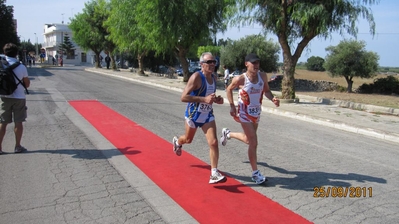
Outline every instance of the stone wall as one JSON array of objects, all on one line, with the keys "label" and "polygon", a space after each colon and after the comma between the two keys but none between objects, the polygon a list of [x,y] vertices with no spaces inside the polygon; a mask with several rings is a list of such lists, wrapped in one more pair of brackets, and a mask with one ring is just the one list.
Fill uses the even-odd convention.
[{"label": "stone wall", "polygon": [[[295,90],[298,91],[312,91],[316,92],[327,91],[333,91],[337,89],[338,88],[338,84],[334,82],[330,82],[321,80],[312,80],[296,79],[295,82]],[[274,81],[270,81],[269,84],[271,90],[280,91],[281,91],[281,80],[276,80]]]}]

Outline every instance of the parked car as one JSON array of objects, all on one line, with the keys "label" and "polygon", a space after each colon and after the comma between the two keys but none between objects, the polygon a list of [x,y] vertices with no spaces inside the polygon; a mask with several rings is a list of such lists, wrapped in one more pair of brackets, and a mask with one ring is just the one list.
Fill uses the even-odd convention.
[{"label": "parked car", "polygon": [[229,75],[230,79],[234,78],[235,76],[239,76],[241,74],[239,70],[237,70],[235,71]]},{"label": "parked car", "polygon": [[283,79],[283,75],[274,75],[270,77],[270,81],[278,81]]},{"label": "parked car", "polygon": [[168,72],[168,67],[163,65],[160,65],[156,67],[150,69],[150,71],[154,73],[165,74]]},{"label": "parked car", "polygon": [[181,69],[176,69],[176,71],[175,71],[178,76],[183,76],[183,70]]},{"label": "parked car", "polygon": [[197,66],[190,66],[188,70],[189,70],[189,76],[190,76],[194,73],[201,70],[201,67]]}]

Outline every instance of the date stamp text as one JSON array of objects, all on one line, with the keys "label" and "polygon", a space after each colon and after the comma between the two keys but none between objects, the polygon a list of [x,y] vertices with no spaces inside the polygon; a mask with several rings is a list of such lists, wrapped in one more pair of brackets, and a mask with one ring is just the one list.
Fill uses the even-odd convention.
[{"label": "date stamp text", "polygon": [[316,198],[326,198],[330,197],[335,198],[359,198],[372,197],[373,195],[373,191],[372,187],[362,187],[358,186],[354,187],[343,187],[321,186],[317,186],[313,188],[314,192],[313,197]]}]

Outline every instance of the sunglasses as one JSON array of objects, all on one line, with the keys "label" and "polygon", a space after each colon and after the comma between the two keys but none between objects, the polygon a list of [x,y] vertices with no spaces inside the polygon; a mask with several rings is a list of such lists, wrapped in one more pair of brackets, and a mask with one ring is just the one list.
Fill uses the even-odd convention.
[{"label": "sunglasses", "polygon": [[201,61],[201,63],[212,64],[216,64],[216,60],[209,60],[205,61]]}]

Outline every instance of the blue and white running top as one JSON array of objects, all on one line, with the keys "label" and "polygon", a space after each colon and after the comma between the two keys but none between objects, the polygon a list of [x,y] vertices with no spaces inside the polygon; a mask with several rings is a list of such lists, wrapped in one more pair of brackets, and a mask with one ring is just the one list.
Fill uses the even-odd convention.
[{"label": "blue and white running top", "polygon": [[[197,127],[201,127],[205,123],[210,122],[214,120],[213,109],[212,104],[193,102],[187,104],[185,113],[185,117],[187,122],[189,126],[193,128]],[[190,93],[191,96],[202,96],[204,97],[216,92],[216,81],[214,75],[212,74],[213,83],[211,84],[208,83],[204,74],[200,70],[199,72],[202,82],[201,87],[195,90]]]}]

